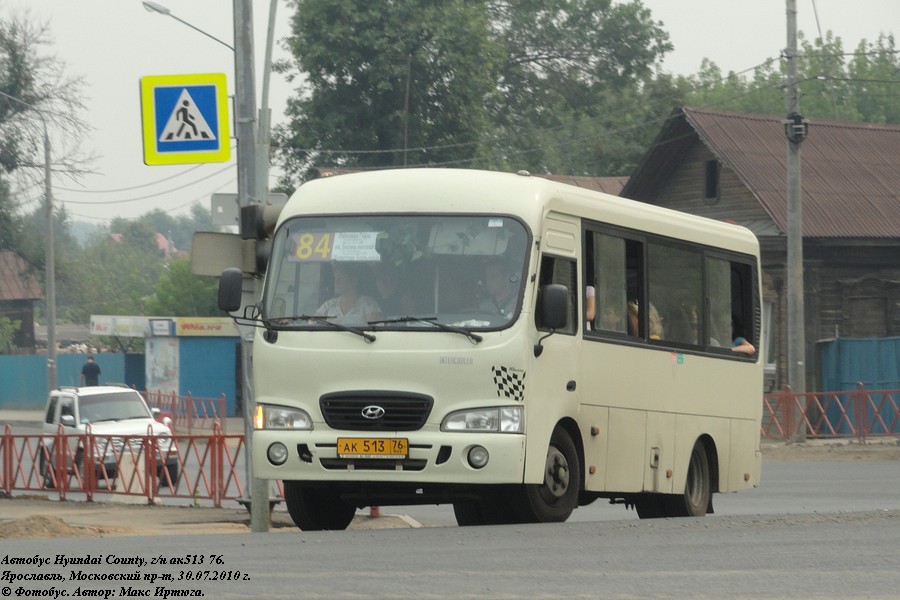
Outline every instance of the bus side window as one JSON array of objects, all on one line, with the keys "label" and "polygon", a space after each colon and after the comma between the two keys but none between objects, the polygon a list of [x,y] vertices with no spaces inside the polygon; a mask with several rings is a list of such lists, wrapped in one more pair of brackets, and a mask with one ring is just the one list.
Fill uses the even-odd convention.
[{"label": "bus side window", "polygon": [[[568,311],[569,317],[565,328],[557,331],[557,333],[575,334],[578,321],[576,314],[577,301],[575,296],[578,292],[577,271],[575,261],[544,255],[542,259],[538,284],[539,288],[550,284],[560,284],[566,286],[569,293],[568,304]],[[535,325],[540,330],[546,330],[540,321],[540,310],[536,310],[535,315]]]}]

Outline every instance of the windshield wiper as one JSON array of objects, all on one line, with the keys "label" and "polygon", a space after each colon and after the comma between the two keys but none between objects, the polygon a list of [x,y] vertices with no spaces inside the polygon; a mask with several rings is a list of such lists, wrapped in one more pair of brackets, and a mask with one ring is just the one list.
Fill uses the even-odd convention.
[{"label": "windshield wiper", "polygon": [[337,317],[333,315],[300,315],[291,317],[279,317],[268,320],[266,324],[270,326],[274,324],[282,326],[287,322],[300,320],[305,321],[310,321],[328,326],[333,329],[350,332],[362,337],[368,342],[374,342],[377,337],[358,328],[331,321],[328,319],[333,319]]},{"label": "windshield wiper", "polygon": [[467,329],[450,325],[437,321],[437,317],[427,317],[405,316],[392,319],[373,321],[367,322],[371,325],[415,322],[432,325],[437,328],[443,331],[461,334],[466,336],[475,343],[479,343],[483,340],[482,336],[478,335]]}]

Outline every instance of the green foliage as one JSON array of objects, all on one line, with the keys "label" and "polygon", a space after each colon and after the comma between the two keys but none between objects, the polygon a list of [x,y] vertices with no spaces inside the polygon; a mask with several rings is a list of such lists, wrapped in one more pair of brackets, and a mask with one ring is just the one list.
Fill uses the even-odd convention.
[{"label": "green foliage", "polygon": [[[900,123],[900,104],[896,100],[900,82],[900,58],[892,35],[882,35],[874,42],[861,41],[854,52],[846,52],[841,39],[830,33],[811,42],[799,36],[798,78],[800,91],[800,111],[806,118],[896,124]],[[713,62],[704,61],[700,73],[688,79],[695,90],[687,95],[688,105],[751,113],[777,115],[785,115],[784,85],[787,79],[787,62],[769,61],[753,70],[752,75],[729,73],[725,76]]]},{"label": "green foliage", "polygon": [[[282,159],[294,173],[316,164],[378,167],[403,164],[449,163],[471,157],[474,149],[470,142],[478,137],[489,120],[485,100],[492,92],[498,49],[488,37],[490,25],[482,6],[465,0],[386,2],[355,0],[330,1],[300,0],[297,4],[290,47],[312,90],[289,101],[287,112],[292,122],[277,130]],[[329,149],[364,150],[365,155],[351,152],[331,153]]]},{"label": "green foliage", "polygon": [[[406,0],[373,3],[368,0],[296,0],[289,46],[294,61],[279,66],[294,81],[303,81],[287,108],[288,123],[276,129],[277,157],[287,175],[279,187],[292,190],[318,167],[378,168],[419,165],[467,167],[583,175],[627,175],[634,168],[674,107],[684,105],[766,114],[784,114],[785,61],[770,60],[747,74],[723,73],[713,62],[705,61],[697,75],[676,78],[661,71],[662,60],[672,48],[667,34],[639,0],[489,0],[485,2]],[[900,123],[900,105],[895,101],[900,65],[892,36],[882,36],[873,44],[862,42],[855,52],[845,52],[841,40],[830,35],[811,43],[800,37],[801,110],[806,117]]]},{"label": "green foliage", "polygon": [[146,303],[147,314],[181,316],[222,316],[217,304],[217,280],[213,277],[198,276],[191,273],[191,262],[188,257],[172,260],[165,268],[155,287],[155,293]]},{"label": "green foliage", "polygon": [[21,324],[21,320],[13,320],[8,317],[0,316],[0,354],[9,354],[15,349],[14,338],[16,333],[20,330]]}]

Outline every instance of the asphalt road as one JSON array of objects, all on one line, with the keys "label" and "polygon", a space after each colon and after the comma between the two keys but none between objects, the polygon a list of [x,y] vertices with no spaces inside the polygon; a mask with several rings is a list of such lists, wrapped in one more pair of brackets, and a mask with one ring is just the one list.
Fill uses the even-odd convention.
[{"label": "asphalt road", "polygon": [[[897,599],[900,584],[896,547],[900,534],[900,510],[833,515],[735,517],[713,516],[700,519],[636,520],[464,528],[449,527],[364,531],[126,537],[95,539],[16,540],[14,545],[0,542],[0,556],[49,561],[45,567],[0,566],[0,572],[58,574],[65,582],[15,582],[10,590],[90,591],[120,598],[124,586],[163,598],[166,593],[192,591],[210,598],[274,598],[497,599],[520,598],[690,599],[858,599]],[[89,580],[112,573],[140,577],[139,582]],[[96,560],[99,565],[63,565],[61,559]]]}]

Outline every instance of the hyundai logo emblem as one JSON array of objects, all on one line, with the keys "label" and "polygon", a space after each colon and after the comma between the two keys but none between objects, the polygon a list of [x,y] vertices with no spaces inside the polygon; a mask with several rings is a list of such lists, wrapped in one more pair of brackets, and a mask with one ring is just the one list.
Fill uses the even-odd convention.
[{"label": "hyundai logo emblem", "polygon": [[368,405],[362,409],[361,413],[363,417],[367,419],[374,420],[382,418],[385,414],[385,410],[383,407],[376,405]]}]

